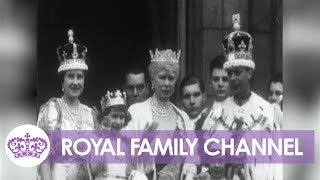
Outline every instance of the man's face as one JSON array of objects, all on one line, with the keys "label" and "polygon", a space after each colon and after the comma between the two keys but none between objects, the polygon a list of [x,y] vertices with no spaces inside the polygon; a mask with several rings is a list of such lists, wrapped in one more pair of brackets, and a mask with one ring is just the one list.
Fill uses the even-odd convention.
[{"label": "man's face", "polygon": [[233,95],[241,95],[246,92],[248,91],[248,89],[252,73],[252,70],[248,69],[244,67],[234,67],[227,70],[227,71],[229,79],[229,83],[231,91]]},{"label": "man's face", "polygon": [[228,79],[228,76],[227,72],[223,69],[214,68],[211,74],[211,81],[213,89],[214,95],[216,101],[222,101],[226,99],[229,95],[230,91]]},{"label": "man's face", "polygon": [[145,81],[145,78],[144,73],[135,74],[129,73],[127,76],[127,78],[125,90],[127,97],[127,102],[128,106],[138,102],[141,102],[147,99],[149,91]]},{"label": "man's face", "polygon": [[199,85],[198,83],[196,84],[188,85],[183,88],[182,97],[183,97],[182,101],[182,105],[186,112],[189,116],[190,118],[194,118],[198,116],[201,112],[203,108],[205,99],[205,96],[203,92],[202,93]]},{"label": "man's face", "polygon": [[283,95],[283,84],[280,82],[271,82],[269,89],[269,93],[268,100],[270,103],[276,103],[280,105],[282,98],[281,96]]}]

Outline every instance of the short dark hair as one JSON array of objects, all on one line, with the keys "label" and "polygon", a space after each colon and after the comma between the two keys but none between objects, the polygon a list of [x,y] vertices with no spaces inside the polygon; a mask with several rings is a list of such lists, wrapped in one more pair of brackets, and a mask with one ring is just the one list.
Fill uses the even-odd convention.
[{"label": "short dark hair", "polygon": [[149,84],[150,84],[150,79],[148,75],[144,69],[140,67],[132,67],[128,69],[125,75],[124,85],[126,85],[127,81],[127,78],[129,74],[134,74],[136,75],[142,73],[144,74],[144,77],[146,85]]},{"label": "short dark hair", "polygon": [[205,86],[202,80],[198,77],[194,75],[190,75],[192,76],[186,76],[182,81],[180,85],[180,92],[182,96],[183,92],[183,88],[189,85],[198,84],[202,93],[206,92],[205,91]]},{"label": "short dark hair", "polygon": [[279,82],[282,84],[283,84],[283,81],[282,72],[277,72],[279,73],[274,74],[271,78],[269,82],[269,88],[271,84],[273,81],[274,83]]},{"label": "short dark hair", "polygon": [[58,78],[61,84],[64,80],[65,72],[66,71],[63,71],[58,73]]},{"label": "short dark hair", "polygon": [[226,61],[225,56],[221,54],[219,56],[218,54],[215,58],[214,57],[211,61],[209,68],[210,72],[210,77],[212,73],[212,72],[215,68],[222,69],[223,69],[223,66]]}]

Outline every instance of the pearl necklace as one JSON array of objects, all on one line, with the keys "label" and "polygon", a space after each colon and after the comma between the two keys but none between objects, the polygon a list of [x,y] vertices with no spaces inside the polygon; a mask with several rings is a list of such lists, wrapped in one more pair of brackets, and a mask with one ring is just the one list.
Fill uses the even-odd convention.
[{"label": "pearl necklace", "polygon": [[158,101],[157,99],[153,98],[151,100],[151,108],[154,114],[159,117],[167,117],[169,116],[169,112],[170,104],[168,102],[164,103]]},{"label": "pearl necklace", "polygon": [[62,98],[65,106],[66,106],[67,111],[70,113],[74,116],[79,116],[80,114],[80,106],[78,103],[76,110],[77,111],[72,111],[69,106],[67,102]]},{"label": "pearl necklace", "polygon": [[77,128],[78,129],[82,129],[83,122],[82,117],[82,112],[80,108],[80,104],[77,105],[77,112],[73,112],[69,107],[66,101],[62,98],[63,109],[64,108],[66,110],[69,117],[75,124]]}]

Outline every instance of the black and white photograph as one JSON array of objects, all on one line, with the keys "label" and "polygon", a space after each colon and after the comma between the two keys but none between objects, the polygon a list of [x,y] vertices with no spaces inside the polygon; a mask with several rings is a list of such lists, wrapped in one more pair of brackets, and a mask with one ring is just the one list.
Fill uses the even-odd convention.
[{"label": "black and white photograph", "polygon": [[[97,131],[123,132],[130,131],[173,131],[183,136],[183,132],[256,131],[276,132],[286,130],[313,130],[316,141],[320,121],[315,109],[319,109],[317,90],[318,85],[310,85],[311,73],[316,73],[311,61],[299,62],[294,59],[309,59],[299,52],[303,45],[312,43],[300,39],[317,39],[309,36],[317,31],[306,33],[298,25],[308,22],[297,17],[290,11],[302,5],[296,5],[280,0],[142,0],[99,1],[77,0],[33,1],[29,3],[17,0],[12,2],[2,2],[0,9],[0,50],[0,54],[4,61],[1,71],[7,73],[2,77],[14,79],[4,81],[5,92],[17,93],[13,99],[22,99],[23,103],[13,103],[8,96],[3,94],[5,119],[0,129],[3,133],[0,143],[5,144],[7,135],[13,128],[23,124],[32,124],[45,131],[63,132],[72,131],[80,132]],[[204,163],[200,156],[198,163],[189,163],[186,156],[181,163],[52,163],[44,162],[35,167],[28,168],[18,167],[4,154],[0,164],[0,179],[73,180],[231,180],[262,180],[315,179],[320,175],[315,168],[319,163],[316,154],[313,164],[290,165],[283,163],[228,163],[223,159],[218,162]],[[304,113],[300,107],[307,109],[305,116],[311,119],[312,125],[301,126],[300,121],[295,119]],[[318,142],[314,143],[315,152],[319,153]],[[161,156],[154,156],[152,161],[157,162]],[[318,26],[314,18],[309,25]],[[311,49],[305,53],[309,55],[316,51]],[[289,85],[284,89],[284,79]],[[210,147],[216,151],[222,147]],[[306,65],[309,69],[299,69]],[[18,108],[8,108],[16,104]]]},{"label": "black and white photograph", "polygon": [[[273,130],[280,130],[282,125],[282,105],[283,95],[282,72],[282,1],[273,0],[265,1],[227,1],[215,0],[203,1],[181,0],[149,0],[145,1],[117,1],[92,3],[91,1],[63,1],[39,2],[38,21],[38,105],[44,104],[39,110],[38,125],[45,129],[78,130],[90,130],[99,128],[115,130],[125,129],[136,130],[176,130],[176,121],[182,120],[185,130],[206,130],[215,129],[236,130],[254,129],[256,125],[249,117],[256,115],[255,109],[259,107],[265,111],[274,105],[274,110],[268,114],[270,122],[261,125],[261,131],[267,127]],[[97,173],[95,168],[82,165],[58,165],[40,167],[39,174],[44,177],[49,173],[53,179],[86,179],[90,178],[105,179],[150,179],[234,179],[282,179],[281,168],[263,165],[254,167],[247,165],[240,166],[228,165],[189,165],[195,167],[188,167],[183,165],[161,164],[150,167],[126,167],[121,168],[117,165],[106,165]],[[217,113],[222,107],[229,116],[233,116],[239,107],[248,118],[243,126],[226,121],[223,127],[212,118],[210,114]],[[136,168],[143,173],[131,178],[129,174]],[[55,123],[49,125],[47,119],[56,119]],[[126,113],[131,115],[131,120],[127,122]],[[61,119],[55,118],[54,114],[61,114]],[[96,117],[90,115],[92,109]],[[128,173],[126,169],[133,169]]]}]

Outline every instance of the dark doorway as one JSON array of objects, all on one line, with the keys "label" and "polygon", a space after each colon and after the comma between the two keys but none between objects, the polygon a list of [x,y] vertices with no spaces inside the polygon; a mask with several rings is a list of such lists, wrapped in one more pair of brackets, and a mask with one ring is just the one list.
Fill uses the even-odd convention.
[{"label": "dark doorway", "polygon": [[147,68],[150,58],[148,53],[149,49],[162,48],[176,48],[176,5],[175,0],[142,0],[134,1],[130,0],[114,1],[90,1],[78,0],[64,1],[39,1],[38,12],[38,102],[38,106],[45,102],[52,97],[62,97],[61,84],[58,79],[57,70],[59,63],[56,52],[57,47],[67,43],[67,29],[73,29],[75,33],[75,41],[79,44],[87,46],[88,50],[88,62],[89,69],[84,92],[81,97],[81,101],[89,106],[98,105],[101,97],[108,90],[118,89],[122,87],[123,79],[125,73],[130,66],[137,65]]}]

